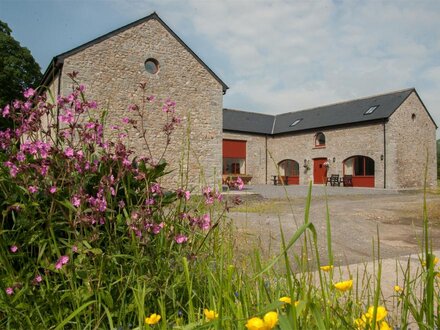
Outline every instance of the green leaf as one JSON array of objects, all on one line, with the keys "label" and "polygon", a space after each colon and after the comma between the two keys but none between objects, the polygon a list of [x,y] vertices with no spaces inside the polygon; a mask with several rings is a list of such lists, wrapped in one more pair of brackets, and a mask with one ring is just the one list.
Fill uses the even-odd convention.
[{"label": "green leaf", "polygon": [[59,330],[64,328],[65,325],[77,315],[80,313],[90,305],[96,302],[96,300],[95,300],[85,303],[74,311],[64,320],[55,328],[55,330]]}]

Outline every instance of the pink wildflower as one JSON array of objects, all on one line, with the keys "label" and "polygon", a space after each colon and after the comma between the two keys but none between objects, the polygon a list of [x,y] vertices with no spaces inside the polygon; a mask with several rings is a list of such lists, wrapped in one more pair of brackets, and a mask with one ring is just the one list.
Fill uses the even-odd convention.
[{"label": "pink wildflower", "polygon": [[150,190],[152,193],[156,193],[160,194],[161,192],[161,188],[159,184],[157,183],[153,183],[150,188]]},{"label": "pink wildflower", "polygon": [[41,283],[43,279],[41,275],[40,276],[39,274],[35,276],[34,281],[36,283]]},{"label": "pink wildflower", "polygon": [[6,105],[3,110],[2,116],[5,118],[6,117],[10,114],[10,106],[8,105]]},{"label": "pink wildflower", "polygon": [[23,94],[26,98],[28,98],[34,96],[35,92],[35,90],[31,88],[30,88],[26,90],[25,90]]},{"label": "pink wildflower", "polygon": [[60,257],[57,261],[55,265],[56,270],[57,269],[61,269],[63,265],[67,264],[69,261],[69,257],[65,255],[64,255]]},{"label": "pink wildflower", "polygon": [[162,221],[160,224],[156,224],[152,225],[152,230],[153,234],[157,235],[158,234],[159,234],[161,230],[164,226],[164,224]]},{"label": "pink wildflower", "polygon": [[210,228],[211,224],[211,220],[209,214],[205,214],[199,219],[198,223],[199,227],[203,230],[208,230]]},{"label": "pink wildflower", "polygon": [[14,291],[15,290],[11,287],[9,287],[5,289],[6,294],[10,296],[11,295],[13,295]]},{"label": "pink wildflower", "polygon": [[72,251],[75,253],[79,252],[78,251],[78,247],[75,245],[72,246]]},{"label": "pink wildflower", "polygon": [[18,247],[16,245],[12,245],[10,248],[10,250],[12,253],[16,253],[18,251]]},{"label": "pink wildflower", "polygon": [[52,186],[49,188],[49,192],[52,194],[53,194],[57,191],[57,187],[56,186]]},{"label": "pink wildflower", "polygon": [[239,190],[242,190],[244,186],[244,183],[240,177],[237,177],[237,178],[234,184]]},{"label": "pink wildflower", "polygon": [[81,202],[80,198],[76,195],[74,196],[73,196],[71,200],[72,204],[76,207],[79,207]]},{"label": "pink wildflower", "polygon": [[33,194],[37,192],[38,190],[39,189],[35,186],[29,186],[28,189],[29,192]]},{"label": "pink wildflower", "polygon": [[70,158],[74,156],[74,151],[71,147],[67,147],[64,152],[65,155],[69,158]]},{"label": "pink wildflower", "polygon": [[128,124],[130,121],[131,120],[127,117],[123,117],[122,120],[123,123]]},{"label": "pink wildflower", "polygon": [[175,242],[178,244],[183,244],[181,243],[187,242],[188,238],[188,237],[182,234],[177,234],[175,238]]}]

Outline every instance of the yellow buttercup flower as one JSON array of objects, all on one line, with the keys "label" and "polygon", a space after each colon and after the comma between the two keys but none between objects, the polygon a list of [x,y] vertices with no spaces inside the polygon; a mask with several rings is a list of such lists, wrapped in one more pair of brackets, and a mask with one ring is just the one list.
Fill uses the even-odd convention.
[{"label": "yellow buttercup flower", "polygon": [[353,282],[352,280],[349,280],[340,282],[334,284],[334,287],[338,290],[344,292],[351,289],[353,284]]},{"label": "yellow buttercup flower", "polygon": [[403,290],[399,285],[395,285],[394,287],[394,291],[398,293],[403,291]]},{"label": "yellow buttercup flower", "polygon": [[379,330],[392,330],[391,328],[386,321],[382,321],[384,322],[381,322]]},{"label": "yellow buttercup flower", "polygon": [[262,319],[257,317],[253,317],[247,321],[246,325],[245,325],[248,330],[266,330],[266,327],[263,320]]},{"label": "yellow buttercup flower", "polygon": [[438,256],[437,258],[436,256],[433,261],[433,264],[436,265],[438,264],[439,260]]},{"label": "yellow buttercup flower", "polygon": [[218,313],[216,313],[216,312],[212,310],[204,309],[204,314],[207,320],[211,321],[217,318],[218,318]]},{"label": "yellow buttercup flower", "polygon": [[149,325],[153,325],[158,323],[160,321],[161,317],[159,314],[154,313],[147,317],[145,319],[145,323]]},{"label": "yellow buttercup flower", "polygon": [[295,308],[296,307],[298,306],[300,302],[299,301],[295,301],[294,304]]},{"label": "yellow buttercup flower", "polygon": [[[382,321],[386,316],[387,314],[386,308],[382,306],[379,306],[377,307],[376,322]],[[368,310],[368,314],[370,314],[372,319],[374,310],[374,306],[370,306]]]},{"label": "yellow buttercup flower", "polygon": [[333,269],[333,265],[327,265],[325,266],[321,266],[320,269],[325,272],[328,272],[332,270]]},{"label": "yellow buttercup flower", "polygon": [[282,297],[279,299],[279,301],[284,303],[291,304],[291,298],[286,296]]},{"label": "yellow buttercup flower", "polygon": [[278,321],[278,316],[277,312],[269,312],[265,314],[263,319],[262,319],[258,317],[254,317],[248,320],[245,326],[248,330],[270,330],[274,328],[277,325]]},{"label": "yellow buttercup flower", "polygon": [[278,316],[277,312],[270,312],[266,313],[263,319],[266,327],[266,329],[273,329],[276,325],[278,322]]}]

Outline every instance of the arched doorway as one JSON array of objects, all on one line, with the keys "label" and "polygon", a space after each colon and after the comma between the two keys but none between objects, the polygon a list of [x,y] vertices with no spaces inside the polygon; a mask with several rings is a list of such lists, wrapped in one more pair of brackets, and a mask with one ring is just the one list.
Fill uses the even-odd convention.
[{"label": "arched doorway", "polygon": [[299,183],[299,164],[295,160],[287,159],[278,163],[279,171],[284,180],[287,177],[287,184],[292,185],[298,185]]},{"label": "arched doorway", "polygon": [[375,165],[374,160],[369,157],[365,156],[358,155],[350,157],[343,161],[344,166],[343,169],[343,175],[352,175],[352,182],[354,187],[375,187]]}]

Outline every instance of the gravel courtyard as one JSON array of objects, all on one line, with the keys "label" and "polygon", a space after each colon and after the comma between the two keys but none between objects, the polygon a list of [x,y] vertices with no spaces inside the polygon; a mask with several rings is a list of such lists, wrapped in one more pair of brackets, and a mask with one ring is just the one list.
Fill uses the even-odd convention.
[{"label": "gravel courtyard", "polygon": [[[366,262],[373,260],[373,240],[377,244],[377,231],[380,237],[380,258],[393,258],[410,254],[414,255],[421,251],[423,224],[423,191],[396,191],[379,189],[313,186],[310,214],[310,221],[314,224],[318,234],[318,243],[322,264],[327,263],[326,221],[326,200],[328,204],[332,234],[332,242],[335,265],[342,265]],[[280,186],[262,185],[260,186],[247,186],[243,192],[232,191],[227,195],[231,205],[234,198],[240,198],[242,202],[239,206],[232,207],[229,216],[237,229],[237,246],[239,253],[248,254],[256,247],[266,256],[277,255],[280,251],[280,223],[287,241],[303,222],[308,186]],[[440,193],[427,192],[427,204],[433,250],[440,250]],[[300,252],[300,242],[294,246],[295,252]]]}]

